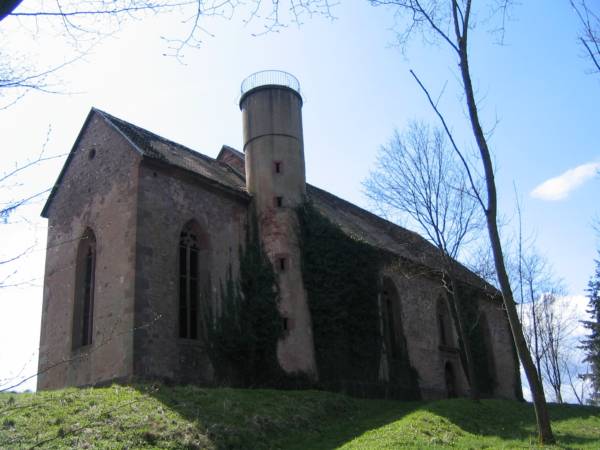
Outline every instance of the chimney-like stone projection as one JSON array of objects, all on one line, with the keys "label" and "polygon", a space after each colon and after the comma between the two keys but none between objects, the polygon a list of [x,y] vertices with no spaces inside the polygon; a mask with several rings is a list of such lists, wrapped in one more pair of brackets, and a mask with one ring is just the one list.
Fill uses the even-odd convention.
[{"label": "chimney-like stone projection", "polygon": [[298,226],[295,208],[304,201],[306,193],[305,167],[303,141],[300,86],[298,80],[291,74],[280,71],[262,71],[251,75],[242,82],[240,105],[243,121],[243,148],[245,155],[245,165],[247,189],[252,196],[262,245],[278,275],[280,295],[280,307],[285,333],[278,345],[278,356],[280,364],[287,373],[303,373],[317,379],[310,314],[301,271],[301,256],[296,232]]}]

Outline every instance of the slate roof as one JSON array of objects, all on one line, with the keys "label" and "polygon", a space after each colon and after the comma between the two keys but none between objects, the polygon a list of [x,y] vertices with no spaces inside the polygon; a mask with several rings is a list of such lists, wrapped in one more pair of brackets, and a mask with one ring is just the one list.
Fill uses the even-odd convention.
[{"label": "slate roof", "polygon": [[[438,249],[418,234],[379,217],[355,205],[317,187],[307,184],[307,194],[317,209],[350,236],[357,238],[374,246],[394,253],[405,259],[435,271],[442,271],[443,264]],[[224,189],[248,197],[245,185],[245,174],[239,170],[243,167],[244,154],[229,146],[223,146],[216,160],[97,109],[93,108],[88,118],[95,113],[102,117],[129,141],[144,157],[160,161],[192,172]],[[496,289],[456,261],[455,270],[461,280],[495,295],[499,292]],[[61,181],[64,172],[72,156],[73,150],[67,160],[42,212],[44,218],[48,207]],[[227,164],[222,160],[233,159],[239,159],[239,164]]]},{"label": "slate roof", "polygon": [[[418,234],[384,219],[330,193],[317,187],[307,184],[307,194],[315,207],[326,217],[342,229],[346,234],[359,239],[375,247],[390,251],[408,260],[435,271],[442,271],[443,264],[439,250],[435,246]],[[461,280],[495,295],[498,293],[496,289],[458,262],[455,262],[454,269]],[[219,156],[226,152],[244,161],[244,154],[228,146],[224,146]]]},{"label": "slate roof", "polygon": [[103,117],[133,143],[144,156],[154,159],[191,171],[222,185],[246,193],[245,179],[236,171],[226,164],[176,143],[95,108],[94,111]]}]

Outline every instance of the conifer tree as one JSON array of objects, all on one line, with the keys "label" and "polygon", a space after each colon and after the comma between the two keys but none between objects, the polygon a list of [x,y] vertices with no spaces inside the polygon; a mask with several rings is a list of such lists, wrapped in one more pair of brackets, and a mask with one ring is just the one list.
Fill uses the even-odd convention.
[{"label": "conifer tree", "polygon": [[589,307],[587,311],[590,315],[591,319],[587,321],[583,321],[584,326],[591,332],[582,343],[582,347],[586,353],[586,357],[584,361],[590,363],[590,371],[586,376],[591,382],[591,390],[589,400],[590,404],[600,406],[600,257],[596,262],[594,275],[590,279],[587,290],[589,301]]}]

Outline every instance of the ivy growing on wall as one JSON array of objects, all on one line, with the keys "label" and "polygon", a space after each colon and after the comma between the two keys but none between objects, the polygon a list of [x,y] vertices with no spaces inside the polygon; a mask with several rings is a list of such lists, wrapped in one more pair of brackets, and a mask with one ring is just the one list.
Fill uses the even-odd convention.
[{"label": "ivy growing on wall", "polygon": [[[302,273],[311,315],[316,360],[320,383],[326,387],[341,388],[354,382],[375,386],[380,385],[378,378],[382,344],[381,338],[378,299],[381,269],[391,261],[391,255],[364,242],[350,237],[316,210],[308,201],[297,209],[300,228],[299,233],[302,262]],[[407,386],[414,387],[414,392],[418,392],[415,373],[411,370]],[[365,387],[364,395],[379,395]],[[409,367],[407,355],[405,367]],[[395,363],[394,370],[399,369]]]},{"label": "ivy growing on wall", "polygon": [[221,312],[212,311],[208,319],[207,344],[217,379],[229,385],[249,387],[256,386],[269,386],[279,383],[283,373],[276,356],[277,342],[283,333],[282,320],[278,310],[279,299],[275,273],[261,246],[255,221],[248,229],[245,246],[240,252],[239,280],[234,280],[230,266],[225,284],[221,284]]}]

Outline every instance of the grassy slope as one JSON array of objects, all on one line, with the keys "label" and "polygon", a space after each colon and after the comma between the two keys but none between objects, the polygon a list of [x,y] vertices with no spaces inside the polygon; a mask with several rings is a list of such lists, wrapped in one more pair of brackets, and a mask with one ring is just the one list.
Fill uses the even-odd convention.
[{"label": "grassy slope", "polygon": [[[330,393],[310,391],[283,391],[153,387],[149,386],[128,387],[115,386],[101,389],[68,390],[35,394],[0,394],[0,448],[29,448],[36,445],[43,448],[213,448],[268,449],[275,448],[298,449],[390,449],[402,446],[421,448],[467,447],[476,448],[529,447],[535,444],[533,411],[530,405],[496,400],[488,400],[477,403],[462,399],[431,402],[400,402],[353,399]],[[551,414],[559,448],[600,448],[600,408],[552,405]]]}]

